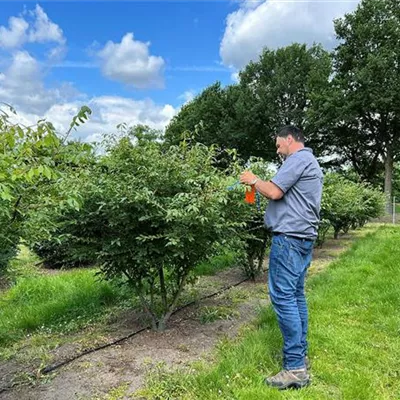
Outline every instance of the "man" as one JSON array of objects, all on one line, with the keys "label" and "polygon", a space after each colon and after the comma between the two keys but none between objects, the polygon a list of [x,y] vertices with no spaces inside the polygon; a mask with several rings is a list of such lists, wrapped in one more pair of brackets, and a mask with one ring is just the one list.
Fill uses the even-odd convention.
[{"label": "man", "polygon": [[323,181],[323,175],[319,165],[311,150],[305,147],[303,133],[296,126],[285,126],[276,136],[277,152],[285,161],[275,176],[269,181],[263,181],[250,171],[243,172],[240,177],[241,184],[255,185],[255,189],[270,200],[264,218],[266,225],[273,233],[269,262],[269,292],[283,338],[283,370],[276,375],[266,379],[266,384],[279,389],[300,388],[309,384],[310,380],[308,369],[307,347],[308,313],[304,290],[305,277],[312,258],[313,245],[317,236]]}]

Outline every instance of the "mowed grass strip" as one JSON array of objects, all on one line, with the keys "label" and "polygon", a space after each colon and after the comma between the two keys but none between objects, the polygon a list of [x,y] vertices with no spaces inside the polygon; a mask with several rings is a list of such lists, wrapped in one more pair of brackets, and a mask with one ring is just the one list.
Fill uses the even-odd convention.
[{"label": "mowed grass strip", "polygon": [[21,278],[15,285],[0,296],[0,347],[16,341],[25,335],[40,329],[46,328],[58,331],[67,331],[71,328],[76,329],[82,324],[104,312],[106,308],[121,301],[129,299],[130,294],[124,288],[120,288],[107,282],[99,280],[95,275],[96,270],[92,269],[61,272],[53,275],[42,275]]},{"label": "mowed grass strip", "polygon": [[162,368],[157,368],[149,375],[147,385],[140,395],[148,399],[191,399],[227,399],[250,400],[273,399],[355,399],[370,400],[400,399],[400,393],[400,227],[386,226],[358,240],[354,245],[323,272],[310,278],[307,283],[310,312],[310,351],[312,384],[307,388],[297,391],[279,391],[266,387],[263,382],[265,377],[280,371],[282,339],[271,306],[263,310],[256,325],[247,329],[234,341],[223,341],[217,350],[215,363],[197,363],[190,372],[168,373]]}]

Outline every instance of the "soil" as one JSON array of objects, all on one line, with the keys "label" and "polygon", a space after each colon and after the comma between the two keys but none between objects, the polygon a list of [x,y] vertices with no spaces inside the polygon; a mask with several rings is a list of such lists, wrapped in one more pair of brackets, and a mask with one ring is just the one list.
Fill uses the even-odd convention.
[{"label": "soil", "polygon": [[[226,293],[204,300],[182,310],[172,316],[165,331],[160,333],[147,330],[120,343],[86,355],[58,369],[50,375],[41,375],[36,372],[42,367],[39,360],[30,361],[27,365],[13,359],[0,363],[0,388],[14,383],[14,387],[0,393],[0,398],[4,400],[42,400],[105,399],[112,389],[124,386],[125,397],[117,398],[136,398],[132,394],[144,385],[148,371],[163,362],[167,368],[188,367],[193,361],[200,360],[212,362],[213,350],[218,342],[225,337],[234,338],[243,326],[255,320],[260,308],[268,304],[268,298],[266,284],[266,273],[254,282],[247,281],[227,292],[239,291],[247,296],[235,309],[235,314],[228,319],[221,319],[203,324],[199,315],[205,306],[228,306],[232,304],[232,298]],[[315,274],[322,270],[354,241],[360,234],[360,230],[341,236],[338,240],[328,239],[321,248],[315,248],[310,274]],[[143,319],[141,315],[129,310],[116,317],[114,321],[107,329],[107,333],[103,338],[104,343],[120,338],[143,327]],[[236,268],[223,271],[214,276],[202,278],[201,296],[218,291],[218,288],[226,287],[243,279],[242,271]],[[48,352],[52,362],[58,362],[81,352],[87,343],[83,340],[87,332],[81,332],[76,337],[76,342],[65,344]],[[29,373],[37,376],[27,379]],[[19,378],[23,383],[17,384]]]}]

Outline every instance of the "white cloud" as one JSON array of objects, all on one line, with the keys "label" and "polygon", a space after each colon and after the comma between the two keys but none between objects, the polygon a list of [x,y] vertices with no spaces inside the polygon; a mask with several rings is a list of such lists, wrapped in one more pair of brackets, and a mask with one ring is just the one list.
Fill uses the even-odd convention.
[{"label": "white cloud", "polygon": [[108,78],[117,81],[139,88],[161,88],[165,85],[163,75],[165,63],[162,57],[150,55],[149,50],[150,43],[141,42],[134,39],[133,33],[127,33],[122,39],[120,43],[115,43],[111,41],[107,42],[103,49],[96,53],[101,60],[101,66],[103,74]]},{"label": "white cloud", "polygon": [[44,118],[49,121],[52,122],[58,132],[65,133],[68,129],[72,119],[78,112],[81,106],[86,105],[92,110],[92,114],[87,122],[83,124],[71,133],[71,138],[79,139],[86,142],[98,141],[104,133],[116,132],[116,126],[121,123],[125,122],[128,126],[139,124],[147,125],[153,128],[163,130],[178,110],[169,104],[161,105],[155,104],[151,99],[141,100],[137,100],[114,96],[99,96],[86,101],[74,101],[55,104],[51,106],[44,113],[40,114],[28,112],[21,112],[17,109],[18,116],[14,120],[29,125],[36,123],[40,119]]},{"label": "white cloud", "polygon": [[[261,4],[266,0],[233,0],[240,4],[242,8],[246,8],[250,9],[258,7]],[[285,1],[297,1],[295,0],[282,0]],[[308,0],[304,0],[306,1]]]},{"label": "white cloud", "polygon": [[289,45],[294,42],[306,43],[311,45],[313,42],[320,43],[327,47],[332,47],[335,43],[333,19],[343,16],[345,13],[353,11],[360,0],[338,2],[293,0],[289,1],[279,0],[269,0],[258,2],[248,0],[241,3],[240,8],[227,16],[226,27],[223,38],[220,44],[220,55],[223,62],[226,66],[240,69],[251,60],[256,60],[265,46],[272,49]]},{"label": "white cloud", "polygon": [[115,130],[116,125],[124,122],[129,125],[140,124],[148,125],[157,129],[163,129],[175,114],[176,110],[170,104],[162,105],[157,105],[151,99],[137,100],[127,98],[112,96],[102,96],[91,99],[88,105],[92,110],[94,115],[92,121],[93,126],[96,126],[99,131],[109,130]]},{"label": "white cloud", "polygon": [[30,30],[29,35],[29,41],[32,42],[44,43],[47,42],[55,42],[61,44],[65,44],[65,40],[62,29],[56,24],[49,19],[47,15],[42,8],[37,4],[35,10],[30,12],[30,13],[34,18],[33,26]]},{"label": "white cloud", "polygon": [[154,103],[151,99],[137,100],[114,96],[102,96],[90,98],[79,92],[69,83],[65,83],[55,88],[46,88],[43,82],[43,73],[40,65],[27,51],[16,51],[11,63],[4,73],[0,73],[0,100],[10,104],[17,110],[18,115],[16,120],[26,125],[34,124],[40,119],[45,118],[53,123],[57,130],[62,133],[67,131],[72,118],[77,114],[81,106],[87,105],[91,108],[93,113],[89,121],[77,129],[73,136],[89,142],[99,137],[99,133],[115,131],[118,124],[124,122],[129,125],[140,124],[145,124],[157,129],[163,129],[168,123],[178,110],[168,104],[161,105]]},{"label": "white cloud", "polygon": [[7,48],[13,48],[21,46],[27,39],[27,34],[26,32],[29,26],[25,19],[17,17],[9,17],[9,28],[0,25],[0,47]]},{"label": "white cloud", "polygon": [[66,42],[62,29],[58,25],[51,21],[42,8],[38,5],[36,5],[35,9],[25,13],[30,20],[28,22],[23,16],[15,17],[10,17],[8,23],[10,27],[0,26],[0,47],[9,49],[20,48],[25,42],[38,43],[52,42],[60,44],[58,46],[64,46]]},{"label": "white cloud", "polygon": [[43,82],[43,75],[40,64],[26,51],[16,51],[13,55],[11,63],[5,71],[1,74],[0,85],[0,99],[13,105],[23,110],[28,110],[34,113],[41,113],[48,109],[53,104],[60,101],[64,101],[76,96],[78,92],[69,84],[62,84],[59,88],[45,89]]},{"label": "white cloud", "polygon": [[231,75],[231,80],[235,83],[239,83],[240,79],[239,76],[239,72],[233,72]]},{"label": "white cloud", "polygon": [[[124,121],[127,125],[143,124],[158,129],[163,129],[168,123],[177,111],[171,104],[157,104],[150,99],[139,100],[114,96],[102,96],[90,98],[86,95],[77,91],[70,82],[61,83],[56,87],[47,87],[44,83],[44,72],[49,68],[49,63],[41,64],[25,50],[14,50],[11,59],[3,66],[0,75],[0,100],[10,104],[17,110],[17,117],[13,117],[14,121],[29,125],[35,124],[39,120],[44,118],[53,123],[57,130],[61,133],[67,132],[72,119],[78,112],[81,106],[88,105],[93,111],[89,121],[78,128],[71,136],[86,141],[92,141],[98,139],[102,133],[116,131],[116,126]],[[60,46],[55,47],[47,58],[56,60],[62,56],[63,47],[60,40]],[[39,40],[40,35],[34,40]],[[93,67],[92,63],[87,67]],[[37,28],[39,33],[41,28]],[[58,36],[54,34],[54,39]]]},{"label": "white cloud", "polygon": [[67,52],[67,50],[66,46],[62,45],[60,45],[49,50],[46,55],[48,61],[50,65],[54,65],[54,63],[58,63],[62,61],[65,57]]}]

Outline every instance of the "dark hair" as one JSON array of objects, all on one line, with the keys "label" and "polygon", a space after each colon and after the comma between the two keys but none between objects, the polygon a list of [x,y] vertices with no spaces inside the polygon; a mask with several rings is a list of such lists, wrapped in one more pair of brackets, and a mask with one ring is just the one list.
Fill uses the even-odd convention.
[{"label": "dark hair", "polygon": [[296,140],[294,141],[300,142],[304,144],[304,140],[305,141],[303,132],[300,129],[293,125],[288,125],[283,127],[282,127],[278,133],[277,132],[276,136],[279,137],[287,138],[289,134],[290,135]]}]

